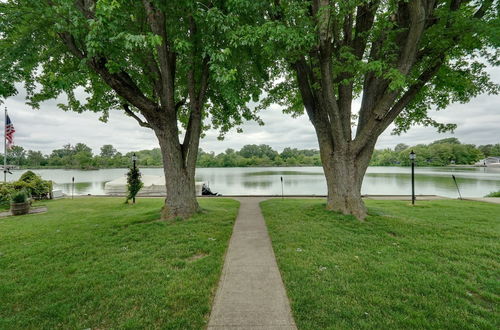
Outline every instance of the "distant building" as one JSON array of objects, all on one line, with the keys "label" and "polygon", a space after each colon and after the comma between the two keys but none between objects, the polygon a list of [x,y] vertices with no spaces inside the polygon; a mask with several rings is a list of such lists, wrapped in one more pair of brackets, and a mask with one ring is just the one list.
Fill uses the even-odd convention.
[{"label": "distant building", "polygon": [[500,166],[500,156],[490,156],[490,157],[483,159],[474,164],[477,166]]}]

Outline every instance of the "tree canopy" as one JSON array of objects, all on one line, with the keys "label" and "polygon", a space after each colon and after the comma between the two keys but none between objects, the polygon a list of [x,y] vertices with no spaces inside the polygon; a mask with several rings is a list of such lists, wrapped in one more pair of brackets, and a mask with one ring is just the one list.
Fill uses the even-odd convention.
[{"label": "tree canopy", "polygon": [[[471,98],[483,93],[499,93],[499,86],[490,79],[486,69],[500,64],[500,21],[498,17],[500,6],[498,1],[488,0],[465,1],[461,0],[423,0],[401,1],[397,0],[379,1],[280,0],[270,4],[270,19],[259,31],[269,42],[265,48],[269,55],[279,59],[278,63],[282,78],[268,85],[269,95],[261,107],[274,103],[284,105],[286,113],[301,114],[306,110],[311,111],[319,90],[328,89],[329,96],[335,100],[331,115],[327,117],[329,124],[334,125],[337,139],[365,138],[373,137],[394,121],[396,133],[404,132],[415,124],[434,126],[441,132],[453,130],[457,125],[446,123],[439,123],[429,116],[429,109],[441,110],[454,102],[467,103]],[[357,98],[363,101],[359,109],[352,108],[352,101]],[[351,134],[351,125],[357,129]]]},{"label": "tree canopy", "polygon": [[[275,72],[281,72],[280,78],[268,86],[268,95],[261,107],[274,103],[283,105],[288,113],[299,114],[305,110],[316,132],[328,188],[327,208],[347,214],[352,214],[361,219],[367,215],[360,193],[364,175],[378,138],[391,124],[395,124],[395,133],[405,132],[414,124],[436,127],[441,133],[455,129],[454,123],[440,123],[430,116],[430,109],[443,109],[453,102],[465,102],[482,93],[497,93],[500,87],[492,82],[485,69],[487,65],[499,65],[500,25],[498,17],[499,1],[435,0],[366,0],[344,1],[322,0],[278,0],[269,3],[267,20],[258,31],[265,43],[264,52],[275,59]],[[354,108],[354,99],[361,99],[360,108]]]},{"label": "tree canopy", "polygon": [[[235,1],[184,1],[166,2],[162,1],[92,0],[45,0],[41,1],[9,0],[0,3],[0,30],[2,34],[0,41],[0,97],[7,97],[17,93],[15,82],[24,82],[29,104],[38,109],[41,102],[63,96],[67,97],[67,102],[58,105],[64,110],[101,112],[104,121],[112,109],[124,111],[135,118],[131,110],[155,108],[155,104],[171,102],[179,114],[178,119],[186,125],[188,121],[190,94],[204,87],[205,110],[204,117],[211,116],[212,124],[224,132],[243,119],[257,118],[247,104],[251,100],[258,101],[261,81],[266,76],[261,57],[248,55],[247,49],[238,39],[236,31],[244,18],[249,22],[252,18],[251,6]],[[170,90],[163,90],[161,70],[172,70],[168,75],[173,82]],[[161,24],[166,29],[159,31],[153,24]],[[208,70],[205,79],[210,81],[202,81],[203,70]],[[161,56],[162,51],[168,52],[166,59]],[[154,15],[158,21],[149,22]]]},{"label": "tree canopy", "polygon": [[204,128],[209,123],[223,134],[246,119],[258,119],[247,105],[250,100],[257,101],[263,84],[267,79],[266,65],[258,54],[251,55],[249,46],[242,42],[237,33],[241,25],[254,24],[257,5],[241,1],[171,1],[149,0],[136,1],[124,0],[10,0],[0,3],[0,84],[0,96],[6,97],[16,93],[16,82],[24,82],[28,103],[38,109],[42,101],[64,96],[68,100],[59,106],[64,110],[101,112],[101,120],[106,120],[110,110],[122,110],[141,125],[152,129],[158,139],[162,153],[168,194],[162,217],[189,216],[198,210],[195,193],[194,171],[200,137]]}]

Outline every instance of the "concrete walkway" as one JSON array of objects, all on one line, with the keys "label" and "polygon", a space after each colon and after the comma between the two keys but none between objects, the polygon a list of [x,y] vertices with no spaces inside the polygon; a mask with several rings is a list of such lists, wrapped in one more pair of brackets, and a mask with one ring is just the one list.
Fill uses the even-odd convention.
[{"label": "concrete walkway", "polygon": [[230,242],[209,322],[208,329],[296,329],[285,290],[275,258],[271,243],[263,217],[260,210],[259,203],[267,198],[243,197],[238,199],[241,204]]}]

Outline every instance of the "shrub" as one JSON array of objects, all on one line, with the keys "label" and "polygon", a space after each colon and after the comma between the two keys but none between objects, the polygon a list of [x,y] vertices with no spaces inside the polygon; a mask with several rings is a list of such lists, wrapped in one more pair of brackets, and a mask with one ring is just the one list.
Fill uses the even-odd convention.
[{"label": "shrub", "polygon": [[22,189],[24,188],[31,197],[35,199],[45,199],[49,198],[52,190],[52,181],[43,180],[40,176],[31,171],[27,171],[21,176],[19,180],[13,183],[16,190]]},{"label": "shrub", "polygon": [[34,172],[30,171],[26,171],[26,172],[22,174],[19,180],[20,181],[28,182],[28,183],[36,180],[39,179],[41,180],[41,177],[35,174]]},{"label": "shrub", "polygon": [[52,181],[43,180],[42,178],[31,171],[26,171],[21,177],[18,181],[11,182],[7,183],[0,183],[0,206],[5,206],[9,205],[14,193],[19,191],[23,191],[27,196],[38,200],[41,199],[45,199],[49,198],[52,190]]},{"label": "shrub", "polygon": [[12,203],[24,203],[28,201],[28,196],[25,190],[18,190],[20,191],[16,191],[10,196],[12,196],[11,199]]},{"label": "shrub", "polygon": [[10,183],[13,190],[15,191],[19,191],[24,190],[27,194],[31,195],[31,189],[30,189],[32,185],[30,183],[19,180]]},{"label": "shrub", "polygon": [[134,198],[142,187],[143,187],[143,183],[140,178],[141,174],[138,168],[130,168],[129,172],[127,174],[127,183],[128,195],[127,195],[125,203],[128,203],[128,201]]},{"label": "shrub", "polygon": [[15,191],[13,188],[11,183],[0,183],[0,205],[3,206],[7,206],[10,204],[11,200],[11,196],[14,191]]},{"label": "shrub", "polygon": [[496,191],[498,192],[492,192],[485,196],[486,197],[500,197],[500,191]]}]

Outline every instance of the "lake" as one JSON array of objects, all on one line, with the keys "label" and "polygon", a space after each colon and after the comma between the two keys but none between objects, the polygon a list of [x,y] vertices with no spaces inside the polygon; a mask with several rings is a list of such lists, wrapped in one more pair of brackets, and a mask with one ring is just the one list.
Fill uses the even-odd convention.
[{"label": "lake", "polygon": [[[326,195],[327,189],[322,167],[259,167],[257,168],[199,168],[196,172],[196,180],[208,183],[212,191],[227,195],[281,195],[281,185],[280,176],[284,181],[284,194],[289,195]],[[425,168],[416,167],[416,195],[425,194],[438,195],[456,198],[458,195],[456,187],[452,179],[452,173],[456,177],[463,196],[472,197],[481,197],[491,192],[500,190],[500,168],[429,167]],[[54,180],[56,189],[62,189],[64,193],[71,194],[71,178],[75,177],[75,195],[104,195],[104,183],[125,175],[127,169],[79,170],[47,169],[32,170],[47,180]],[[369,167],[363,182],[362,193],[382,195],[391,194],[411,194],[411,183],[410,168],[404,167]],[[163,175],[163,170],[159,168],[145,168],[140,171],[146,175]],[[14,170],[12,175],[8,175],[8,181],[17,180],[25,170]]]}]

